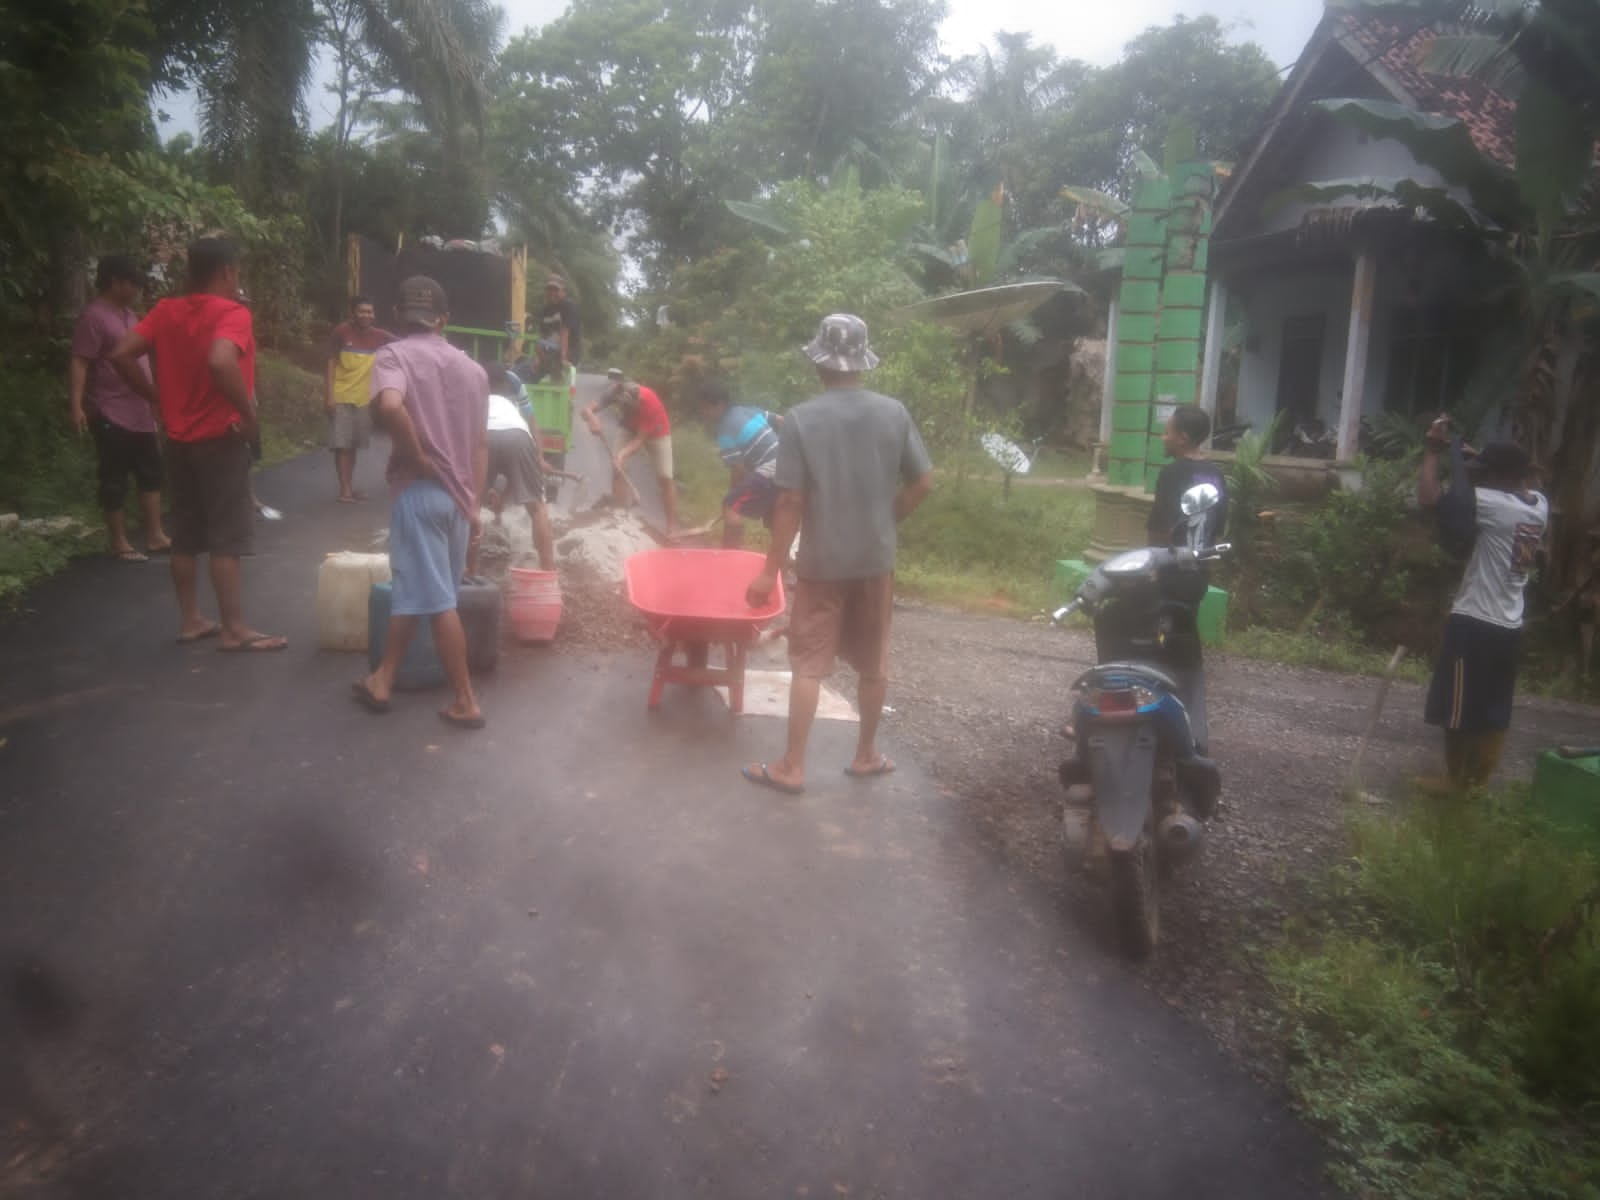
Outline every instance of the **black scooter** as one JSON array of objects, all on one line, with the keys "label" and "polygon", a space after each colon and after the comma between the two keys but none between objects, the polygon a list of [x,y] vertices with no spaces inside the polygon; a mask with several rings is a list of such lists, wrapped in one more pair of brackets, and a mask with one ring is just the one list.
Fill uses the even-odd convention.
[{"label": "black scooter", "polygon": [[1072,684],[1075,755],[1060,765],[1060,777],[1068,792],[1063,837],[1069,853],[1106,859],[1113,913],[1124,950],[1134,958],[1148,956],[1159,937],[1159,881],[1164,869],[1196,852],[1221,792],[1220,772],[1207,753],[1197,613],[1207,586],[1205,565],[1228,554],[1228,544],[1204,545],[1205,514],[1221,502],[1216,486],[1198,483],[1181,497],[1190,545],[1181,548],[1149,547],[1127,551],[1102,563],[1081,586],[1074,601],[1054,614],[1057,623],[1081,608],[1094,620],[1098,664]]}]

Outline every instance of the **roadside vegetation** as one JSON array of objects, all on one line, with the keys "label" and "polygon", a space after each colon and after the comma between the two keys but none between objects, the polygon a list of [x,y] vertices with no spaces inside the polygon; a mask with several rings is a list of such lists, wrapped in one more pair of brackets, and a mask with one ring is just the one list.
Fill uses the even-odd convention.
[{"label": "roadside vegetation", "polygon": [[1399,816],[1365,816],[1353,822],[1353,855],[1328,879],[1318,906],[1292,924],[1288,943],[1271,954],[1269,972],[1281,1005],[1293,1057],[1289,1081],[1305,1113],[1326,1132],[1339,1157],[1335,1178],[1353,1194],[1412,1200],[1526,1200],[1600,1196],[1600,940],[1600,869],[1594,852],[1553,836],[1531,809],[1526,787],[1500,793],[1417,803]]}]

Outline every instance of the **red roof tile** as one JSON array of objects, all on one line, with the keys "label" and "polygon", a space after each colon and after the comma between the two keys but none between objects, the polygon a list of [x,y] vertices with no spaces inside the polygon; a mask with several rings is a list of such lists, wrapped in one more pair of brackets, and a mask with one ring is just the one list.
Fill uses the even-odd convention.
[{"label": "red roof tile", "polygon": [[1515,102],[1495,89],[1473,79],[1435,74],[1419,66],[1427,46],[1443,31],[1431,24],[1418,28],[1419,20],[1408,21],[1354,10],[1337,14],[1346,35],[1365,53],[1367,62],[1383,70],[1412,97],[1420,111],[1459,119],[1466,125],[1476,146],[1489,158],[1507,167],[1515,166]]}]

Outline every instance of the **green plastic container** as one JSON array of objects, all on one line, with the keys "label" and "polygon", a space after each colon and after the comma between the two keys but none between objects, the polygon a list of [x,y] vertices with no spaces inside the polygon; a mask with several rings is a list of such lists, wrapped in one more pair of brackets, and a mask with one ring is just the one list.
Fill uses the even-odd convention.
[{"label": "green plastic container", "polygon": [[1532,787],[1532,801],[1544,814],[1553,830],[1566,841],[1586,841],[1600,847],[1600,756],[1566,758],[1553,751],[1544,751],[1537,760]]},{"label": "green plastic container", "polygon": [[540,431],[542,446],[547,455],[564,455],[569,447],[572,428],[572,412],[576,381],[576,367],[569,367],[567,382],[544,382],[526,385],[525,390],[532,408],[533,417]]},{"label": "green plastic container", "polygon": [[[1197,613],[1197,623],[1202,642],[1206,645],[1221,645],[1225,636],[1229,595],[1225,590],[1210,585]],[[1058,560],[1055,565],[1054,580],[1055,597],[1059,603],[1069,601],[1093,571],[1093,566],[1084,560]]]}]

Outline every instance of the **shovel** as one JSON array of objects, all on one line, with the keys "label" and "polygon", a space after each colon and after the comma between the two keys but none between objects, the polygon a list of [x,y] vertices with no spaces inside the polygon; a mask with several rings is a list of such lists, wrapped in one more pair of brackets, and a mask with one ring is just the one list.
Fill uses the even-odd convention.
[{"label": "shovel", "polygon": [[707,535],[723,522],[723,514],[719,513],[717,517],[711,521],[698,526],[680,531],[670,536],[669,541],[673,543],[680,543]]}]

